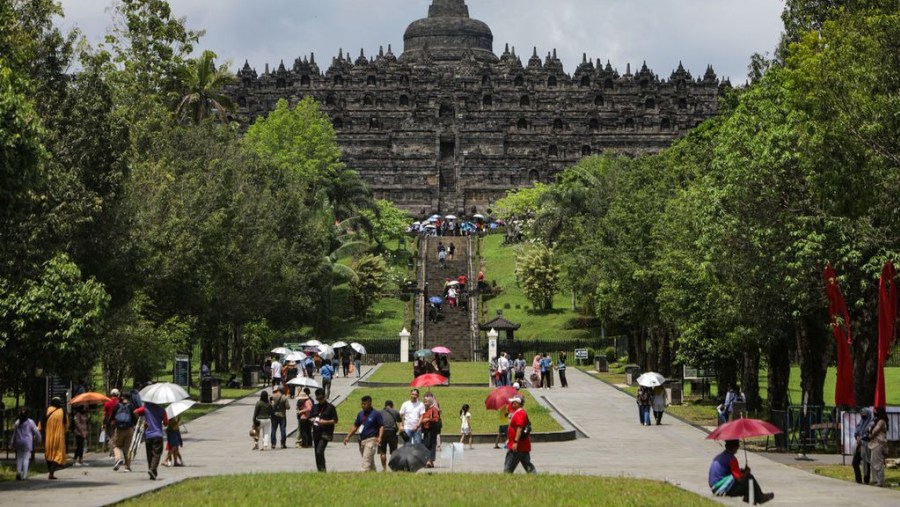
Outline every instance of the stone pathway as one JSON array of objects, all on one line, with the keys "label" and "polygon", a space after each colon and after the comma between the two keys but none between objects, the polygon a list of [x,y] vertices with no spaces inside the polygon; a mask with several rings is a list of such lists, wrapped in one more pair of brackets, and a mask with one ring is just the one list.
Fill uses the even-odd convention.
[{"label": "stone pathway", "polygon": [[[705,432],[667,416],[661,426],[644,427],[638,424],[634,399],[576,369],[569,369],[569,389],[531,390],[534,396],[558,409],[580,431],[590,437],[562,443],[536,443],[531,457],[540,471],[548,473],[637,477],[668,481],[690,491],[712,498],[705,482],[710,459],[722,449],[719,443],[705,439]],[[8,482],[0,484],[2,503],[10,505],[105,505],[192,477],[242,473],[315,471],[314,455],[310,449],[293,449],[293,439],[289,436],[289,449],[255,453],[247,433],[257,395],[240,400],[190,423],[183,450],[187,466],[183,468],[160,468],[160,481],[150,481],[146,472],[146,462],[143,458],[134,463],[134,473],[113,472],[109,460],[89,454],[90,467],[68,468],[58,473],[59,481],[48,481],[45,476],[34,476],[26,482]],[[765,490],[777,493],[773,505],[810,505],[831,506],[900,504],[900,493],[816,476],[758,454],[749,453],[750,466]],[[505,451],[493,449],[491,444],[477,444],[475,450],[466,450],[454,463],[453,472],[500,472]],[[332,443],[326,453],[329,471],[354,471],[359,469],[359,455],[357,446]],[[343,398],[349,395],[357,378],[335,380],[331,393]],[[449,473],[450,461],[441,458],[434,473]],[[337,429],[347,431],[352,421],[341,421]],[[743,505],[738,499],[724,499],[723,504]],[[296,418],[290,418],[288,426],[289,432],[296,428]]]}]

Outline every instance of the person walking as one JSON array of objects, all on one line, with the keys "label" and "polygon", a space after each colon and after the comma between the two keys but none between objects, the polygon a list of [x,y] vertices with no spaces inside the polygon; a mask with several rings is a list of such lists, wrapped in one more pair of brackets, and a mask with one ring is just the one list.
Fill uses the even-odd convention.
[{"label": "person walking", "polygon": [[657,425],[661,425],[662,418],[668,405],[667,393],[663,386],[656,386],[652,392],[651,407],[653,411],[654,417]]},{"label": "person walking", "polygon": [[289,399],[286,395],[282,394],[280,386],[273,387],[273,394],[271,399],[272,409],[272,413],[271,417],[272,423],[271,441],[272,449],[276,449],[279,427],[280,429],[280,440],[282,449],[286,449],[286,415],[289,409],[290,405]]},{"label": "person walking", "polygon": [[403,421],[403,429],[407,436],[407,443],[415,444],[422,443],[422,435],[419,429],[419,422],[426,409],[424,405],[419,399],[419,389],[412,389],[410,392],[410,399],[403,403],[399,411]]},{"label": "person walking", "polygon": [[39,443],[42,441],[41,433],[34,421],[30,418],[28,408],[22,408],[15,423],[12,438],[12,444],[15,451],[16,459],[16,480],[27,480],[30,461],[34,448],[35,440]]},{"label": "person walking", "polygon": [[296,443],[296,446],[302,448],[308,448],[312,446],[312,421],[311,421],[313,406],[311,399],[307,392],[308,388],[301,391],[297,394],[296,410],[297,410],[298,427]]},{"label": "person walking", "polygon": [[325,362],[321,367],[319,372],[322,378],[322,388],[325,390],[326,398],[330,398],[330,392],[333,378],[335,374],[335,370],[330,362]]},{"label": "person walking", "polygon": [[871,472],[874,480],[874,484],[879,487],[884,487],[884,478],[885,460],[888,449],[888,441],[887,437],[888,423],[885,407],[879,407],[875,409],[874,422],[869,432],[869,441],[868,446],[870,454],[871,466]]},{"label": "person walking", "polygon": [[341,358],[342,374],[345,379],[349,376],[349,369],[351,361],[350,352],[348,351],[341,351]]},{"label": "person walking", "polygon": [[715,496],[743,497],[744,502],[749,502],[750,488],[750,482],[752,481],[756,503],[764,503],[774,498],[774,493],[763,493],[759,484],[751,473],[750,467],[740,468],[735,455],[740,446],[739,440],[728,440],[725,444],[725,450],[716,456],[711,463],[708,475],[708,484]]},{"label": "person walking", "polygon": [[464,444],[467,437],[469,442],[469,450],[473,449],[473,434],[471,426],[471,417],[470,406],[464,403],[460,411],[461,424],[460,435],[460,443]]},{"label": "person walking", "polygon": [[547,353],[542,353],[540,360],[541,388],[546,389],[550,389],[552,386],[552,361],[549,357]]},{"label": "person walking", "polygon": [[536,473],[536,467],[532,464],[530,455],[531,449],[530,435],[531,431],[531,425],[524,407],[524,397],[520,394],[508,399],[512,413],[509,423],[507,446],[507,452],[504,463],[504,472],[512,474],[520,463],[528,474]]},{"label": "person walking", "polygon": [[566,375],[566,368],[567,354],[564,352],[558,352],[557,370],[559,375],[560,380],[560,384],[562,388],[567,388],[568,386]]},{"label": "person walking", "polygon": [[114,451],[116,461],[113,467],[113,471],[118,471],[123,464],[126,472],[131,472],[131,464],[132,456],[130,450],[134,432],[135,419],[129,393],[120,395],[119,403],[115,409],[113,418],[115,426]]},{"label": "person walking", "polygon": [[345,437],[343,441],[344,447],[348,444],[350,437],[358,433],[359,442],[358,443],[360,452],[362,459],[362,471],[376,471],[375,460],[376,453],[383,437],[384,427],[382,415],[380,411],[373,409],[371,396],[366,395],[361,398],[361,410],[358,414],[350,430]]},{"label": "person walking", "polygon": [[315,447],[315,459],[318,472],[326,472],[326,467],[325,452],[328,442],[333,441],[334,429],[338,421],[338,417],[336,409],[328,400],[325,396],[324,389],[318,388],[315,392],[317,403],[314,410],[313,427],[313,439]]},{"label": "person walking", "polygon": [[88,420],[85,405],[80,405],[75,408],[75,412],[73,418],[73,431],[75,438],[74,466],[84,466],[83,459],[86,440],[88,436]]},{"label": "person walking", "polygon": [[183,460],[179,449],[183,446],[183,442],[180,430],[181,417],[177,416],[168,420],[166,427],[166,446],[167,454],[163,464],[165,466],[174,466],[179,467],[184,466]]},{"label": "person walking", "polygon": [[449,242],[448,251],[448,260],[453,261],[454,259],[455,252],[456,248],[454,242],[450,241],[452,242]]},{"label": "person walking", "polygon": [[436,405],[433,395],[427,393],[424,398],[424,403],[425,411],[419,421],[419,427],[423,434],[423,442],[425,446],[429,451],[429,458],[425,466],[427,468],[433,468],[436,455],[437,442],[442,428],[442,424],[440,411]]},{"label": "person walking", "polygon": [[148,464],[148,473],[150,480],[157,481],[158,473],[158,467],[163,453],[165,432],[164,429],[168,422],[168,417],[164,408],[156,403],[146,402],[134,412],[136,416],[143,416],[145,423],[144,437],[146,450],[146,456]]},{"label": "person walking", "polygon": [[283,381],[282,379],[283,369],[282,363],[277,359],[273,360],[271,365],[272,379],[272,387],[281,386]]},{"label": "person walking", "polygon": [[852,462],[856,483],[869,485],[871,468],[870,463],[870,457],[868,445],[869,441],[869,431],[873,425],[874,421],[873,413],[871,407],[865,407],[860,410],[861,418],[856,427],[855,434],[855,445],[854,454]]},{"label": "person walking", "polygon": [[398,439],[399,426],[402,422],[402,418],[400,414],[394,407],[392,400],[387,400],[384,407],[381,411],[383,426],[383,433],[378,448],[383,471],[387,470],[388,451],[391,455],[396,451],[399,442]]},{"label": "person walking", "polygon": [[109,457],[115,461],[114,447],[115,425],[114,415],[120,401],[120,390],[114,387],[110,392],[109,400],[103,404],[103,411],[104,417],[103,422],[104,436]]},{"label": "person walking", "polygon": [[269,449],[271,424],[271,418],[272,408],[270,402],[268,391],[263,390],[260,395],[260,398],[255,405],[252,419],[254,427],[258,426],[258,441],[263,443],[261,449],[258,442],[252,450],[258,450],[264,451]]},{"label": "person walking", "polygon": [[65,436],[68,424],[68,419],[65,411],[62,407],[62,400],[58,397],[54,397],[51,401],[51,403],[47,410],[43,427],[44,435],[45,457],[49,473],[49,479],[54,480],[58,478],[55,475],[55,471],[65,466],[66,462],[66,440]]},{"label": "person walking", "polygon": [[359,378],[361,377],[361,362],[362,358],[361,354],[357,353],[354,357],[354,368],[356,373],[356,377]]},{"label": "person walking", "polygon": [[647,426],[651,426],[650,412],[652,401],[652,395],[650,390],[648,387],[640,386],[638,392],[636,400],[639,411],[639,420],[641,425]]}]

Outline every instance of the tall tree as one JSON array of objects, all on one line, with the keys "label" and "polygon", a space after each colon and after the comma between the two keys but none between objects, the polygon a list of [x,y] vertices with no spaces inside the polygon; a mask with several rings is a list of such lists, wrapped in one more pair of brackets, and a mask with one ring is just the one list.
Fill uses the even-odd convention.
[{"label": "tall tree", "polygon": [[226,65],[216,67],[215,63],[216,53],[205,49],[200,57],[192,60],[178,70],[181,92],[176,94],[177,104],[175,110],[176,116],[180,118],[186,117],[195,123],[200,123],[214,112],[221,121],[225,121],[227,113],[234,110],[235,104],[223,91],[224,87],[236,81],[235,75],[231,74]]}]

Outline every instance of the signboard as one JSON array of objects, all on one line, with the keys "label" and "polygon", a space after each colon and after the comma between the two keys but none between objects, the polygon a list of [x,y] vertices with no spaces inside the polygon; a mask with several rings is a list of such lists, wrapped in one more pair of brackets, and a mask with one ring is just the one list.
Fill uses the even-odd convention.
[{"label": "signboard", "polygon": [[684,364],[683,369],[683,379],[695,379],[712,378],[716,377],[715,369],[711,368],[695,368]]},{"label": "signboard", "polygon": [[55,397],[59,397],[64,403],[67,401],[67,397],[71,384],[60,377],[52,376],[46,377],[47,395],[47,399],[48,401]]},{"label": "signboard", "polygon": [[176,355],[175,357],[173,369],[173,383],[183,387],[190,387],[190,359],[188,355]]},{"label": "signboard", "polygon": [[575,358],[581,360],[587,360],[589,356],[588,355],[588,350],[586,349],[575,349]]}]

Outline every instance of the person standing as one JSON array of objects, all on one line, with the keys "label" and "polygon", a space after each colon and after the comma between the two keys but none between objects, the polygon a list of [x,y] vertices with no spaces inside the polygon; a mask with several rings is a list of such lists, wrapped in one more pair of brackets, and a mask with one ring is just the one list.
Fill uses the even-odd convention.
[{"label": "person standing", "polygon": [[750,482],[752,480],[755,502],[764,503],[774,498],[774,493],[763,494],[759,484],[752,475],[749,467],[741,469],[735,455],[740,446],[739,440],[728,440],[725,444],[725,450],[716,456],[711,463],[708,476],[708,484],[715,496],[743,497],[744,502],[749,502]]},{"label": "person standing", "polygon": [[856,482],[862,484],[870,484],[870,458],[868,446],[869,440],[869,431],[875,421],[870,407],[865,407],[860,410],[861,419],[857,425],[854,435],[855,437],[855,446],[852,464],[854,471]]},{"label": "person standing", "polygon": [[558,355],[557,369],[559,374],[561,388],[567,388],[568,386],[566,375],[566,368],[567,354],[564,352],[559,352]]},{"label": "person standing", "polygon": [[425,411],[425,406],[419,399],[419,389],[412,389],[410,392],[410,399],[403,403],[399,411],[403,421],[403,429],[407,436],[407,443],[414,444],[422,443],[422,435],[419,429],[419,422]]},{"label": "person standing", "polygon": [[73,418],[73,431],[75,438],[75,442],[76,446],[74,454],[74,466],[84,466],[83,458],[86,440],[88,436],[88,421],[85,406],[80,405],[75,408],[75,412]]},{"label": "person standing", "polygon": [[509,380],[509,371],[510,365],[508,357],[506,352],[501,352],[501,353],[498,359],[497,378],[497,386],[505,386],[510,385]]},{"label": "person standing", "polygon": [[460,443],[464,445],[466,437],[468,437],[469,443],[469,450],[474,449],[473,444],[473,435],[471,427],[471,417],[470,406],[467,404],[463,404],[460,413],[461,422],[460,437]]},{"label": "person standing", "polygon": [[732,406],[737,397],[735,385],[729,384],[725,397],[724,402],[722,405],[723,409],[719,411],[718,420],[719,425],[726,423],[730,418],[732,410]]},{"label": "person standing", "polygon": [[272,371],[272,387],[281,386],[283,381],[282,377],[283,373],[283,366],[281,362],[277,359],[272,361],[271,369]]},{"label": "person standing", "polygon": [[887,428],[888,430],[886,411],[884,407],[879,407],[875,409],[874,423],[869,432],[869,441],[868,446],[870,454],[872,476],[874,480],[874,484],[879,487],[884,487],[884,476],[885,460],[888,449]]},{"label": "person standing", "polygon": [[436,453],[438,438],[441,432],[442,424],[440,410],[436,405],[435,400],[431,394],[427,393],[424,398],[424,404],[425,410],[419,421],[418,427],[422,430],[424,444],[429,451],[429,459],[426,463],[426,468],[433,468],[436,457]]},{"label": "person standing", "polygon": [[540,361],[541,385],[542,389],[550,389],[552,385],[552,362],[546,353],[542,353]]},{"label": "person standing", "polygon": [[449,242],[448,251],[448,258],[451,262],[454,258],[456,248],[454,242],[450,241],[452,242]]},{"label": "person standing", "polygon": [[350,430],[345,437],[343,441],[344,446],[346,446],[351,436],[358,433],[359,442],[358,443],[360,452],[362,459],[362,471],[376,471],[375,460],[376,453],[383,437],[384,427],[383,419],[380,411],[373,409],[371,397],[367,395],[362,397],[361,402],[361,410],[358,414]]},{"label": "person standing", "polygon": [[145,425],[144,437],[146,450],[146,456],[148,464],[148,473],[150,480],[157,481],[158,473],[158,467],[163,453],[165,432],[164,429],[168,422],[168,417],[164,408],[155,403],[145,402],[143,406],[134,411],[135,415],[144,417]]},{"label": "person standing", "polygon": [[286,415],[289,409],[289,400],[287,396],[281,393],[280,385],[273,388],[273,394],[271,399],[272,409],[272,413],[271,417],[272,423],[271,441],[272,449],[276,449],[279,426],[280,428],[280,434],[281,448],[286,450]]},{"label": "person standing", "polygon": [[350,352],[345,350],[341,352],[341,358],[342,374],[345,379],[349,376],[349,369],[351,361]]},{"label": "person standing", "polygon": [[303,448],[309,448],[312,444],[312,421],[311,421],[313,405],[311,400],[305,389],[298,393],[296,406],[298,422],[297,440],[296,446]]},{"label": "person standing", "polygon": [[131,462],[132,458],[130,450],[134,432],[134,425],[135,421],[129,393],[121,394],[119,403],[115,409],[113,418],[115,426],[114,451],[116,460],[112,470],[117,471],[124,463],[126,472],[131,472]]},{"label": "person standing", "polygon": [[354,368],[356,373],[356,377],[359,378],[361,377],[361,361],[362,357],[360,353],[356,353],[354,357]]},{"label": "person standing", "polygon": [[667,393],[663,386],[657,386],[653,389],[652,394],[651,405],[656,423],[656,425],[661,425],[662,418],[668,405]]},{"label": "person standing", "polygon": [[326,395],[326,398],[330,398],[330,392],[333,378],[335,371],[333,367],[330,362],[325,362],[320,369],[320,374],[322,378],[322,387],[325,391]]},{"label": "person standing", "polygon": [[398,433],[399,425],[402,421],[401,415],[394,407],[392,400],[387,400],[384,407],[381,411],[383,426],[383,432],[381,440],[378,447],[383,471],[387,471],[387,460],[388,450],[392,455],[398,447]]},{"label": "person standing", "polygon": [[258,442],[254,447],[254,451],[258,449],[262,451],[269,450],[271,422],[271,415],[272,409],[267,391],[263,390],[254,408],[253,421],[254,427],[258,427],[258,441],[263,443],[261,449]]},{"label": "person standing", "polygon": [[526,472],[530,474],[536,473],[536,469],[531,461],[530,421],[524,408],[524,398],[520,394],[509,399],[510,408],[513,412],[509,422],[507,449],[504,465],[504,473],[513,473],[517,467],[521,463]]},{"label": "person standing", "polygon": [[315,392],[317,403],[314,410],[313,427],[313,439],[315,447],[315,458],[318,472],[326,472],[326,467],[325,452],[328,442],[333,441],[334,429],[338,421],[338,417],[336,409],[328,400],[325,396],[324,389],[318,388]]},{"label": "person standing", "polygon": [[12,439],[13,448],[15,449],[16,459],[16,480],[27,480],[30,459],[33,452],[35,439],[39,444],[42,439],[41,434],[37,426],[29,416],[29,412],[27,408],[22,408],[15,423]]}]

